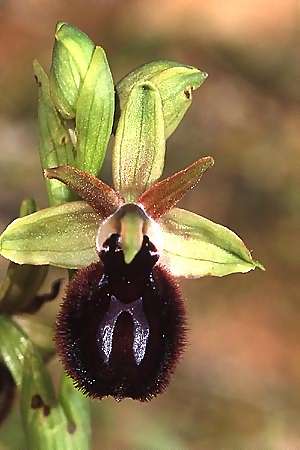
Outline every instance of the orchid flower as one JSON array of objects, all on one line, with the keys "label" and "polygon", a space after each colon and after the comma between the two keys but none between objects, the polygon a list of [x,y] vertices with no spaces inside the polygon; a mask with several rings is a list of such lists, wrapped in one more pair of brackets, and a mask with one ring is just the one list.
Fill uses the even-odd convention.
[{"label": "orchid flower", "polygon": [[[207,76],[196,69],[170,62],[159,62],[146,65],[130,74],[117,85],[119,111],[113,124],[114,107],[110,75],[102,67],[107,64],[103,51],[72,30],[60,23],[49,85],[41,68],[36,63],[35,70],[41,92],[40,103],[40,124],[43,154],[49,155],[49,145],[56,149],[57,160],[41,159],[53,206],[15,220],[9,225],[0,238],[0,254],[18,264],[49,265],[70,269],[79,269],[69,284],[56,322],[56,342],[59,355],[67,372],[83,392],[95,398],[111,395],[118,399],[129,397],[145,401],[162,392],[167,385],[186,341],[186,323],[184,302],[174,277],[198,278],[209,275],[218,277],[237,272],[244,273],[261,266],[236,234],[223,226],[176,206],[188,191],[196,186],[203,174],[214,162],[211,157],[203,157],[170,177],[160,180],[164,167],[166,138],[173,132],[190,104],[192,90],[199,86]],[[97,178],[112,129],[116,131],[112,153],[112,168],[113,188]],[[45,125],[51,113],[58,132],[50,136]],[[75,86],[71,87],[70,74],[65,66],[74,60],[78,78],[72,76]],[[62,52],[72,53],[67,60]]]}]

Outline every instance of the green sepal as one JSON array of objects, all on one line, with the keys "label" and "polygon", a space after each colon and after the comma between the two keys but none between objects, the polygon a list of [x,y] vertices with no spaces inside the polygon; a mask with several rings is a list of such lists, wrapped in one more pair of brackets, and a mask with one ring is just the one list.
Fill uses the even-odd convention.
[{"label": "green sepal", "polygon": [[162,228],[163,248],[163,252],[161,260],[168,268],[174,276],[191,278],[210,275],[215,276],[223,276],[237,272],[245,273],[256,268],[264,269],[262,265],[253,259],[250,252],[246,247],[242,240],[233,232],[227,228],[191,212],[181,209],[175,208],[160,218],[160,224]]},{"label": "green sepal", "polygon": [[161,176],[164,167],[165,149],[165,142],[163,117],[161,97],[157,89],[152,83],[147,82],[135,85],[131,91],[121,115],[116,133],[113,151],[112,166],[114,185],[117,191],[121,192],[126,201],[133,201],[155,181]]},{"label": "green sepal", "polygon": [[77,137],[76,154],[76,166],[94,175],[98,175],[100,171],[105,155],[112,129],[114,113],[114,86],[112,77],[104,50],[100,47],[96,47],[93,54],[90,64],[81,87],[76,107],[76,133]]},{"label": "green sepal", "polygon": [[[74,150],[69,133],[62,118],[56,110],[50,94],[48,76],[38,62],[34,60],[34,73],[37,81],[39,94],[38,103],[39,144],[39,151],[42,169],[66,164],[74,165]],[[74,197],[71,191],[62,182],[55,180],[46,180],[49,204],[56,205],[72,200]]]},{"label": "green sepal", "polygon": [[73,269],[85,267],[98,259],[96,252],[96,238],[97,232],[103,218],[84,202],[78,201],[54,207],[47,208],[25,217],[17,219],[9,225],[0,237],[0,254],[6,258],[19,264],[25,264],[42,265],[46,264]]},{"label": "green sepal", "polygon": [[79,450],[87,450],[90,448],[91,432],[90,404],[90,400],[74,386],[72,379],[64,373],[61,380],[60,391],[59,390],[58,400],[63,410],[68,422],[68,431],[76,441],[76,448]]},{"label": "green sepal", "polygon": [[85,77],[92,58],[95,46],[88,36],[75,27],[66,23],[60,22],[56,25],[55,42],[53,50],[52,63],[50,74],[50,79],[51,95],[56,107],[63,117],[70,119],[75,117],[76,110],[76,106],[81,86]]},{"label": "green sepal", "polygon": [[175,131],[192,102],[192,91],[200,87],[207,77],[207,74],[193,67],[171,61],[158,60],[141,66],[130,73],[119,82],[116,87],[116,91],[118,96],[118,106],[120,111],[116,114],[116,121],[117,121],[127,102],[131,90],[137,83],[149,81],[155,85],[159,91],[162,99],[164,120],[165,124],[165,135],[166,139]]},{"label": "green sepal", "polygon": [[[10,314],[25,310],[31,303],[41,287],[48,272],[48,266],[38,266],[26,265],[20,266],[11,262],[8,267],[5,277],[0,286],[0,312]],[[26,199],[22,201],[20,208],[20,217],[23,217],[36,211],[36,205],[33,199]]]}]

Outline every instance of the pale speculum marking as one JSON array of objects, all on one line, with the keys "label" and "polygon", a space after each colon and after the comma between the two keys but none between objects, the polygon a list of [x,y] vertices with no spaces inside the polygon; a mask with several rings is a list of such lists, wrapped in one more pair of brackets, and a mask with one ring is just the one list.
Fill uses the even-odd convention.
[{"label": "pale speculum marking", "polygon": [[102,320],[98,332],[97,343],[104,356],[104,362],[108,365],[112,351],[114,330],[118,319],[121,314],[127,313],[131,316],[133,323],[133,344],[132,348],[135,361],[137,365],[140,365],[145,355],[147,343],[150,331],[148,322],[144,313],[142,297],[139,298],[135,301],[128,304],[125,304],[120,301],[113,295],[111,295],[109,308]]}]

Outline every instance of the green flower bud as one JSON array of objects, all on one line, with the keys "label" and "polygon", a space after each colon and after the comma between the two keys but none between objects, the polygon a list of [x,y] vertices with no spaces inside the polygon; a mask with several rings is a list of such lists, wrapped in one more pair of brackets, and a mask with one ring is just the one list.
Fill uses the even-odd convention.
[{"label": "green flower bud", "polygon": [[114,97],[115,97],[113,80],[104,50],[97,46],[94,52],[80,91],[76,108],[76,132],[77,136],[76,157],[76,163],[77,167],[97,176],[102,166],[110,136],[112,131],[114,112]]},{"label": "green flower bud", "polygon": [[[41,165],[43,169],[64,164],[74,164],[74,150],[68,130],[61,116],[56,109],[50,94],[49,83],[48,76],[38,62],[34,60],[33,68],[38,87],[38,115],[39,137],[39,150]],[[68,188],[58,181],[48,180],[46,182],[49,205],[57,205],[72,200],[73,194]]]},{"label": "green flower bud", "polygon": [[121,192],[125,200],[130,202],[135,200],[148,187],[160,177],[163,172],[165,153],[164,119],[162,105],[162,100],[158,90],[154,84],[149,82],[143,82],[134,85],[123,108],[116,133],[112,156],[112,170],[115,189]]},{"label": "green flower bud", "polygon": [[97,176],[101,168],[112,129],[114,113],[114,86],[112,77],[104,50],[100,47],[95,45],[84,33],[65,23],[58,23],[56,31],[56,39],[53,51],[53,57],[50,75],[50,88],[51,96],[56,108],[64,119],[75,119],[75,128],[72,138],[75,148],[75,166]]},{"label": "green flower bud", "polygon": [[162,99],[165,128],[165,137],[167,138],[172,134],[179,124],[192,102],[192,91],[200,87],[207,77],[207,74],[191,66],[187,66],[176,62],[163,60],[149,63],[142,66],[130,73],[118,83],[116,87],[119,103],[120,110],[117,115],[117,119],[126,105],[131,90],[137,83],[149,81],[158,89]]},{"label": "green flower bud", "polygon": [[79,94],[80,88],[87,72],[95,48],[94,44],[87,35],[71,25],[59,21],[56,28],[55,39],[55,44],[53,50],[52,64],[50,76],[50,82],[51,94],[56,107],[64,118],[75,118],[76,105]]}]

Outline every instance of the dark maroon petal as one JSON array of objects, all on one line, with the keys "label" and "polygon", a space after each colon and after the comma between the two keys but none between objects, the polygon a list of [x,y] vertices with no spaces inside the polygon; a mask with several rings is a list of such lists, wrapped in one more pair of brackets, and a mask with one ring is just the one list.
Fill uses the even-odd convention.
[{"label": "dark maroon petal", "polygon": [[213,157],[205,157],[198,160],[186,168],[163,180],[154,184],[138,198],[138,202],[144,206],[145,210],[154,220],[159,218],[177,204],[190,189],[194,188],[199,181],[203,174],[208,168],[213,166],[214,162]]},{"label": "dark maroon petal", "polygon": [[88,173],[73,167],[65,165],[53,168],[49,168],[44,171],[47,178],[60,180],[73,190],[95,210],[101,214],[101,216],[105,218],[114,213],[118,207],[123,204],[123,200],[115,190],[94,176]]},{"label": "dark maroon petal", "polygon": [[[102,258],[104,266],[99,262],[79,271],[69,285],[65,299],[61,307],[56,326],[56,340],[59,354],[68,373],[75,381],[77,386],[90,396],[97,398],[111,395],[118,400],[127,397],[145,401],[162,392],[168,384],[172,373],[184,346],[185,338],[185,313],[182,298],[174,279],[163,269],[156,266],[153,270],[149,261],[156,262],[157,255],[147,237],[140,252],[131,264],[124,264],[122,252],[118,249],[117,235],[112,235],[115,242],[103,250]],[[109,262],[116,261],[115,271]]]}]

